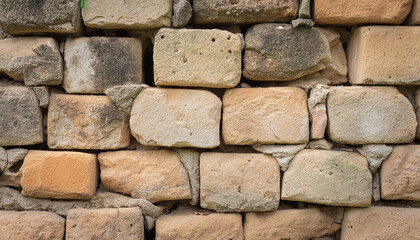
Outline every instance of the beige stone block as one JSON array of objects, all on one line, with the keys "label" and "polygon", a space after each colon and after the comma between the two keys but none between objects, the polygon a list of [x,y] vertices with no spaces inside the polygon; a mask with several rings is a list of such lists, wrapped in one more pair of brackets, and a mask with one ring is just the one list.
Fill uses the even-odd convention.
[{"label": "beige stone block", "polygon": [[407,23],[410,25],[420,25],[420,1],[418,0],[413,0],[413,4],[412,6],[410,15],[407,18]]},{"label": "beige stone block", "polygon": [[320,139],[324,138],[325,131],[327,124],[328,121],[325,104],[319,104],[315,106],[314,111],[312,114],[311,134],[311,139]]},{"label": "beige stone block", "polygon": [[308,142],[309,136],[309,117],[307,103],[307,96],[304,90],[296,87],[274,87],[270,88],[238,88],[225,91],[223,98],[223,112],[222,129],[223,139],[226,144],[235,145],[270,144],[276,143],[285,144],[295,144]]},{"label": "beige stone block", "polygon": [[416,135],[416,139],[420,140],[420,125],[419,127],[420,119],[420,89],[415,92],[415,98],[414,102],[415,106],[416,119],[418,124],[417,127]]}]

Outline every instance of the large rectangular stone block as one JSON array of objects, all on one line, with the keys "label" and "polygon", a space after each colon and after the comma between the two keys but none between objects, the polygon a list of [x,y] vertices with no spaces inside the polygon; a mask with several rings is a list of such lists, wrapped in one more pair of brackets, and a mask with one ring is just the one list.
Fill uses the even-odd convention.
[{"label": "large rectangular stone block", "polygon": [[412,106],[406,97],[393,87],[363,87],[355,86],[353,87],[331,87],[327,102],[328,124],[327,132],[331,140],[339,143],[356,145],[363,144],[402,143],[408,143],[413,141],[416,133],[417,122],[415,114]]},{"label": "large rectangular stone block", "polygon": [[21,182],[22,188],[22,195],[26,196],[44,198],[67,199],[88,199],[92,198],[96,190],[98,178],[97,158],[95,154],[76,152],[42,151],[36,150],[30,150],[25,157],[21,170],[22,174]]},{"label": "large rectangular stone block", "polygon": [[270,88],[238,88],[225,91],[223,98],[223,110],[222,129],[223,139],[226,144],[235,145],[270,144],[274,143],[287,144],[294,144],[307,142],[309,138],[309,116],[307,104],[307,95],[302,89],[295,87],[274,87]]},{"label": "large rectangular stone block", "polygon": [[52,94],[50,97],[50,104],[48,114],[48,146],[52,149],[96,149],[100,150],[107,149],[117,149],[127,147],[130,143],[130,136],[128,120],[125,114],[106,96],[82,95],[58,94]]},{"label": "large rectangular stone block", "polygon": [[269,155],[261,154],[218,153],[209,153],[202,153],[200,157],[200,202],[202,208],[212,209],[221,212],[267,211],[272,211],[278,208],[280,197],[280,169],[275,158]]},{"label": "large rectangular stone block", "polygon": [[355,29],[352,34],[348,45],[347,54],[349,69],[349,81],[353,84],[376,85],[420,85],[420,55],[416,54],[420,49],[420,44],[418,40],[420,37],[420,27],[408,26],[366,26]]},{"label": "large rectangular stone block", "polygon": [[227,31],[219,30],[182,29],[178,30],[170,29],[160,29],[155,37],[155,41],[153,57],[154,63],[154,77],[156,85],[189,86],[196,86],[218,88],[230,88],[234,87],[239,83],[241,76],[241,41],[240,37]]}]

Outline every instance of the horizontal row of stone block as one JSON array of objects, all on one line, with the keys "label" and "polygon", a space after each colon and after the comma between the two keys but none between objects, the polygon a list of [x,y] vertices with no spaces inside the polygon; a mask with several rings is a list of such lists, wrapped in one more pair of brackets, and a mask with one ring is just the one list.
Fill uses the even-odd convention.
[{"label": "horizontal row of stone block", "polygon": [[[237,213],[209,213],[201,214],[188,210],[179,210],[167,215],[160,216],[156,222],[156,239],[162,240],[177,239],[230,239],[234,240],[251,239],[309,239],[332,235],[341,228],[341,239],[387,239],[391,236],[395,239],[417,239],[420,234],[418,223],[420,219],[420,209],[391,207],[371,207],[369,208],[348,208],[343,214],[333,214],[325,208],[294,209],[280,210],[270,213],[248,213],[243,217]],[[13,211],[0,211],[0,228],[3,239],[63,239],[65,234],[66,239],[109,239],[144,240],[144,233],[142,211],[138,208],[108,208],[106,209],[72,209],[68,211],[67,220],[55,213],[36,211],[17,212]]]}]

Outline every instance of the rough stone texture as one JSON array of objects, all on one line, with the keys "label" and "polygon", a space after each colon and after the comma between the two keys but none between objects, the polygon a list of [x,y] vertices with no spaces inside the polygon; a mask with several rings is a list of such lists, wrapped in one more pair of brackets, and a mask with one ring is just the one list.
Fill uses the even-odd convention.
[{"label": "rough stone texture", "polygon": [[381,165],[382,161],[384,161],[389,155],[392,151],[392,147],[391,146],[387,146],[383,144],[375,144],[371,145],[362,145],[361,147],[357,148],[357,151],[364,156],[368,160],[370,169],[371,172],[374,173],[378,170]]},{"label": "rough stone texture", "polygon": [[178,148],[176,151],[183,166],[187,171],[190,183],[191,191],[191,199],[190,204],[193,205],[197,205],[199,200],[200,184],[200,153],[190,149],[185,149]]},{"label": "rough stone texture", "polygon": [[192,16],[192,8],[191,4],[189,0],[173,0],[173,11],[172,22],[172,26],[176,28],[181,28],[186,26],[189,22]]},{"label": "rough stone texture", "polygon": [[169,27],[171,24],[172,4],[172,0],[142,0],[126,1],[104,0],[89,0],[87,6],[87,11],[82,15],[85,25],[90,28],[113,29],[136,29],[140,30],[164,27]]},{"label": "rough stone texture", "polygon": [[27,0],[0,0],[0,24],[4,32],[14,35],[19,35],[48,33],[61,34],[77,34],[83,32],[83,26],[80,14],[79,0],[70,0],[66,1],[56,0],[41,0],[37,1]]},{"label": "rough stone texture", "polygon": [[[7,38],[0,41],[0,72],[5,74],[17,81],[24,81],[26,85],[30,86],[37,85],[57,85],[61,84],[63,76],[62,75],[63,61],[58,48],[58,43],[53,38],[35,37],[22,37],[20,38]],[[15,5],[14,1],[6,1],[9,2],[13,2]]]},{"label": "rough stone texture", "polygon": [[326,111],[326,107],[325,104],[317,104],[312,114],[311,135],[310,133],[311,139],[320,139],[324,138],[325,130],[327,126],[328,119]]},{"label": "rough stone texture", "polygon": [[345,0],[336,0],[332,1],[328,0],[316,0],[314,3],[314,19],[317,24],[351,25],[366,24],[372,23],[375,24],[401,24],[410,12],[412,0],[374,0],[370,1],[360,0],[355,0],[351,1]]},{"label": "rough stone texture", "polygon": [[242,216],[238,213],[212,213],[208,215],[196,215],[191,211],[185,210],[183,211],[177,211],[167,215],[163,215],[158,218],[156,222],[156,240],[163,240],[178,239],[193,240],[198,239],[205,240],[220,239],[243,240]]},{"label": "rough stone texture", "polygon": [[116,86],[106,89],[105,93],[117,106],[117,107],[127,115],[130,115],[134,99],[136,98],[141,91],[148,87],[150,87],[144,84],[125,84],[127,85]]},{"label": "rough stone texture", "polygon": [[2,39],[12,37],[8,34],[6,33],[2,30],[1,23],[0,25],[0,41]]},{"label": "rough stone texture", "polygon": [[[414,103],[416,115],[416,118],[417,122],[420,123],[420,93],[420,89],[415,92],[415,99]],[[420,124],[419,124],[418,124],[416,134],[416,139],[420,139]]]},{"label": "rough stone texture", "polygon": [[308,107],[311,113],[312,112],[314,111],[316,106],[320,104],[324,104],[325,103],[330,90],[329,91],[329,87],[322,84],[315,84],[310,90],[310,96],[308,99]]},{"label": "rough stone texture", "polygon": [[311,1],[309,0],[300,0],[299,9],[298,15],[299,19],[311,18]]},{"label": "rough stone texture", "polygon": [[300,201],[337,206],[355,206],[362,207],[369,206],[371,202],[372,190],[372,176],[368,168],[367,160],[361,155],[357,153],[335,151],[319,150],[303,150],[297,154],[290,164],[288,170],[284,172],[282,184],[282,200]]},{"label": "rough stone texture", "polygon": [[414,53],[420,50],[420,43],[417,41],[420,37],[420,28],[409,26],[368,26],[357,28],[351,35],[347,51],[347,56],[349,68],[349,79],[351,84],[386,85],[403,85],[407,84],[414,85],[420,85],[420,56]]},{"label": "rough stone texture", "polygon": [[28,151],[27,149],[19,148],[13,148],[15,149],[10,149],[6,150],[7,156],[7,160],[8,164],[7,165],[6,170],[11,168],[14,164],[24,159]]},{"label": "rough stone texture", "polygon": [[296,153],[297,153],[305,148],[307,144],[299,144],[297,145],[252,145],[253,148],[257,151],[261,152],[265,154],[269,154],[276,158],[277,161],[280,166],[282,171],[286,171],[288,167],[290,162],[294,157]]},{"label": "rough stone texture", "polygon": [[333,144],[328,141],[324,139],[320,139],[318,140],[310,141],[309,146],[311,149],[316,149],[331,150],[333,146]]},{"label": "rough stone texture", "polygon": [[4,171],[6,170],[8,163],[7,154],[5,149],[1,147],[0,148],[0,174]]},{"label": "rough stone texture", "polygon": [[196,86],[218,88],[230,88],[234,87],[239,83],[241,76],[241,39],[235,34],[222,30],[215,29],[211,30],[193,29],[181,29],[177,30],[164,28],[159,30],[155,37],[155,42],[153,55],[154,69],[154,80],[156,85],[183,86]]},{"label": "rough stone texture", "polygon": [[412,7],[411,12],[407,19],[407,23],[410,25],[420,25],[420,1],[418,0],[413,0],[413,4]]},{"label": "rough stone texture", "polygon": [[38,105],[38,100],[34,92],[29,88],[21,86],[7,86],[5,87],[0,87],[0,146],[12,146],[31,145],[41,143],[43,142],[42,113]]},{"label": "rough stone texture", "polygon": [[387,159],[383,162],[380,173],[381,177],[381,193],[383,199],[392,200],[405,199],[417,201],[420,201],[420,145],[400,145],[394,147],[392,152]]},{"label": "rough stone texture", "polygon": [[134,198],[143,198],[153,203],[155,202],[184,199],[191,199],[191,193],[188,175],[179,158],[176,152],[165,150],[160,150],[154,151],[129,151],[103,152],[99,154],[99,160],[101,172],[101,180],[107,190],[131,195]]},{"label": "rough stone texture", "polygon": [[381,198],[381,194],[380,177],[379,172],[375,172],[377,173],[373,174],[372,194],[372,200],[375,201],[379,201]]},{"label": "rough stone texture", "polygon": [[339,143],[356,145],[361,144],[404,143],[412,142],[415,136],[416,132],[417,123],[413,108],[409,101],[393,87],[357,87],[331,87],[328,99],[327,98],[328,126],[327,132],[331,140]]},{"label": "rough stone texture", "polygon": [[264,1],[244,0],[227,1],[209,0],[193,0],[193,15],[195,23],[204,24],[244,24],[264,22],[288,22],[297,17],[299,3],[298,0],[268,0]]},{"label": "rough stone texture", "polygon": [[308,142],[309,136],[309,116],[307,106],[307,95],[303,90],[295,87],[275,87],[271,88],[242,88],[230,89],[226,91],[223,97],[223,108],[222,131],[224,144],[237,145],[268,144],[278,143],[281,144],[295,144]]},{"label": "rough stone texture", "polygon": [[65,51],[64,58],[66,65],[64,73],[63,88],[69,93],[104,93],[107,88],[127,84],[141,84],[143,76],[142,69],[142,44],[141,40],[133,38],[107,37],[82,37],[80,38],[68,38],[65,45]]},{"label": "rough stone texture", "polygon": [[143,216],[140,208],[108,208],[104,209],[71,209],[68,213],[66,225],[66,240],[112,239],[143,240],[144,236]]},{"label": "rough stone texture", "polygon": [[36,87],[32,87],[32,89],[35,93],[37,97],[39,104],[39,106],[43,108],[47,108],[49,103],[49,90],[48,86],[34,86]]},{"label": "rough stone texture", "polygon": [[292,20],[291,25],[292,23],[293,28],[298,28],[302,27],[311,28],[316,24],[310,19],[294,19],[296,20]]},{"label": "rough stone texture", "polygon": [[317,29],[313,28],[291,28],[293,26],[286,24],[265,23],[267,24],[260,24],[250,27],[247,31],[245,37],[246,47],[245,45],[244,68],[243,75],[250,80],[269,81],[283,81],[294,80],[306,76],[324,69],[331,61],[331,56],[328,42],[324,35]]},{"label": "rough stone texture", "polygon": [[349,208],[345,213],[341,233],[341,240],[364,239],[403,239],[405,240],[418,239],[420,235],[420,225],[418,224],[420,221],[420,209],[412,208],[382,207],[371,207],[367,208]]},{"label": "rough stone texture", "polygon": [[50,149],[117,149],[127,147],[130,143],[130,133],[128,121],[123,112],[119,110],[115,104],[106,96],[81,95],[59,94],[52,94],[50,98],[50,104],[48,114],[48,145]]},{"label": "rough stone texture", "polygon": [[65,151],[67,152],[30,150],[25,157],[21,170],[22,174],[21,182],[22,188],[22,195],[26,196],[43,198],[66,199],[91,199],[96,191],[98,177],[98,173],[96,155],[86,153]]},{"label": "rough stone texture", "polygon": [[272,156],[261,154],[220,153],[201,153],[200,160],[200,175],[201,179],[200,194],[200,203],[202,208],[211,209],[220,212],[236,212],[259,211],[272,211],[278,208],[280,197],[280,169],[276,161]]},{"label": "rough stone texture", "polygon": [[325,235],[331,235],[335,232],[340,229],[340,224],[335,223],[333,218],[319,209],[317,208],[311,208],[309,209],[297,209],[283,210],[267,213],[246,213],[244,227],[244,231],[245,239],[256,239],[254,240],[262,239],[311,239],[317,237],[321,237]]},{"label": "rough stone texture", "polygon": [[[0,174],[0,187],[8,187],[21,188],[20,180],[21,178],[21,173],[18,168],[17,170],[13,168],[6,170]],[[16,167],[18,167],[17,164]]]},{"label": "rough stone texture", "polygon": [[20,212],[14,211],[0,211],[0,225],[1,239],[64,239],[65,219],[61,217],[54,213],[37,211]]},{"label": "rough stone texture", "polygon": [[131,133],[142,145],[157,146],[188,147],[213,148],[220,144],[219,135],[221,112],[221,102],[219,98],[210,92],[202,90],[176,89],[150,88],[144,90],[138,95],[133,104],[130,121]]}]

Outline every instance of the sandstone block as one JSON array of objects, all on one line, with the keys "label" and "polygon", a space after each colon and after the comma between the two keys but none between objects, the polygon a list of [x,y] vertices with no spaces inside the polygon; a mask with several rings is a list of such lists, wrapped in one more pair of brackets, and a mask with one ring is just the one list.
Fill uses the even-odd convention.
[{"label": "sandstone block", "polygon": [[[62,73],[63,63],[62,58],[58,49],[58,43],[53,38],[33,37],[22,37],[20,38],[7,38],[0,41],[0,72],[5,74],[17,81],[25,81],[25,84],[29,86],[38,85],[59,85],[62,81]],[[8,2],[13,2],[13,4],[17,5],[14,1],[7,1]],[[2,1],[0,4],[6,2],[6,1]]]},{"label": "sandstone block", "polygon": [[420,145],[400,145],[394,147],[392,152],[389,156],[383,163],[380,170],[381,182],[381,195],[383,199],[391,200],[406,199],[416,201],[420,201]]},{"label": "sandstone block", "polygon": [[172,0],[161,0],[145,1],[141,0],[127,1],[101,0],[89,0],[86,12],[82,15],[84,23],[87,27],[106,29],[139,29],[137,30],[150,29],[164,27],[169,27],[171,24],[172,4]]},{"label": "sandstone block", "polygon": [[249,28],[245,36],[245,44],[244,66],[243,75],[250,80],[269,81],[283,81],[294,80],[317,72],[324,69],[331,61],[330,51],[328,42],[324,35],[316,28],[292,28],[292,26],[287,24],[266,23],[264,24],[259,24]]},{"label": "sandstone block", "polygon": [[301,150],[291,162],[287,171],[284,172],[282,184],[282,193],[281,200],[300,201],[337,206],[357,206],[362,207],[369,206],[371,202],[372,190],[372,176],[369,170],[367,160],[361,155],[357,153],[322,150]]},{"label": "sandstone block", "polygon": [[241,76],[241,41],[240,37],[230,32],[216,29],[210,30],[188,29],[183,29],[177,30],[164,28],[159,30],[155,37],[155,41],[153,58],[154,64],[154,77],[156,85],[191,86],[196,86],[218,88],[230,88],[235,86],[239,83]]},{"label": "sandstone block", "polygon": [[341,235],[341,240],[360,239],[398,239],[405,240],[418,239],[420,235],[420,225],[418,224],[420,221],[420,209],[414,208],[381,207],[370,207],[368,208],[349,208],[345,213],[342,226]]},{"label": "sandstone block", "polygon": [[26,196],[43,198],[66,199],[88,199],[92,198],[96,190],[98,177],[96,154],[92,154],[77,152],[42,151],[36,150],[30,150],[25,157],[21,170],[22,174],[21,182],[22,188],[22,195]]},{"label": "sandstone block", "polygon": [[13,211],[0,211],[0,225],[1,239],[64,239],[65,219],[54,213],[49,212],[37,211],[27,211],[23,212]]},{"label": "sandstone block", "polygon": [[418,0],[413,0],[413,4],[412,7],[411,12],[407,19],[407,23],[410,25],[420,25],[420,1]]},{"label": "sandstone block", "polygon": [[314,108],[314,112],[312,114],[311,135],[311,139],[320,139],[324,138],[325,131],[327,124],[328,121],[325,104],[319,104]]},{"label": "sandstone block", "polygon": [[83,26],[80,14],[79,0],[70,0],[66,1],[54,0],[42,1],[20,0],[2,0],[0,3],[0,24],[5,32],[14,35],[20,35],[48,33],[67,34],[75,34],[83,32]]},{"label": "sandstone block", "polygon": [[200,192],[200,202],[202,208],[211,209],[220,212],[268,211],[272,211],[278,208],[280,197],[280,169],[275,159],[271,156],[263,154],[218,153],[201,153],[200,160],[200,175],[201,179]]},{"label": "sandstone block", "polygon": [[408,100],[393,87],[332,87],[327,100],[328,124],[327,132],[331,140],[339,143],[356,145],[361,144],[400,143],[412,142],[415,136],[417,124],[415,115],[412,106]]},{"label": "sandstone block", "polygon": [[321,237],[325,235],[331,235],[339,229],[340,229],[340,224],[335,223],[333,217],[323,212],[317,208],[312,208],[308,209],[298,209],[282,210],[266,213],[246,213],[244,228],[245,239],[306,239],[311,239],[317,237]]},{"label": "sandstone block", "polygon": [[48,145],[50,149],[114,149],[123,148],[129,146],[130,140],[130,136],[128,120],[125,116],[124,112],[120,111],[114,103],[106,96],[82,95],[58,94],[52,94],[50,98],[50,105],[48,113]]},{"label": "sandstone block", "polygon": [[317,24],[351,25],[366,24],[372,23],[375,24],[401,24],[410,12],[412,0],[371,0],[373,1],[357,0],[350,1],[344,0],[337,0],[333,1],[325,0],[316,0],[314,3],[314,19]]},{"label": "sandstone block", "polygon": [[151,150],[149,151],[129,151],[103,152],[99,154],[99,160],[101,172],[101,180],[107,190],[113,191],[131,195],[134,198],[143,198],[153,203],[155,202],[184,199],[191,199],[191,193],[189,180],[187,172],[180,161],[180,157],[176,152],[165,150]]},{"label": "sandstone block", "polygon": [[177,89],[147,88],[140,93],[134,101],[131,114],[130,123],[131,133],[142,145],[157,146],[187,147],[212,148],[216,147],[220,144],[219,135],[221,112],[221,102],[219,98],[210,92],[201,90]]},{"label": "sandstone block", "polygon": [[168,215],[163,215],[158,218],[156,222],[156,239],[161,240],[180,239],[191,240],[200,239],[205,240],[220,239],[243,240],[242,218],[239,213],[212,213],[208,215],[196,215],[191,211],[187,211],[177,211]]},{"label": "sandstone block", "polygon": [[307,95],[302,89],[294,87],[274,87],[270,88],[238,88],[225,91],[223,98],[223,110],[222,129],[223,139],[226,144],[235,145],[270,144],[276,143],[285,144],[295,144],[308,142],[309,136],[309,117],[307,103]]},{"label": "sandstone block", "polygon": [[29,88],[21,86],[6,86],[0,88],[0,146],[6,146],[29,145],[37,144],[43,142],[42,114],[38,104],[38,100],[34,92]]},{"label": "sandstone block", "polygon": [[[417,90],[415,93],[415,98],[414,102],[415,107],[416,117],[417,122],[420,123],[420,90]],[[416,139],[420,139],[420,127],[418,123],[417,130],[416,135]]]},{"label": "sandstone block", "polygon": [[64,73],[63,88],[69,93],[104,93],[107,88],[127,84],[141,84],[143,75],[142,70],[142,42],[138,39],[131,38],[103,37],[83,37],[81,38],[68,38],[65,45],[65,52],[64,57],[66,65]]},{"label": "sandstone block", "polygon": [[420,55],[412,54],[420,49],[420,43],[417,41],[420,37],[420,28],[409,26],[367,26],[358,28],[352,33],[348,46],[347,54],[349,65],[349,79],[351,84],[380,85],[420,85]]},{"label": "sandstone block", "polygon": [[244,0],[228,1],[206,0],[193,0],[193,14],[195,22],[201,24],[242,24],[264,22],[289,22],[297,17],[298,7],[299,5],[298,0],[270,0],[262,1]]},{"label": "sandstone block", "polygon": [[6,150],[2,147],[0,147],[0,174],[4,171],[5,171],[8,165],[8,162]]},{"label": "sandstone block", "polygon": [[82,209],[72,209],[68,211],[66,227],[66,240],[112,239],[143,240],[144,238],[144,229],[142,212],[140,208],[116,208],[94,209]]}]

